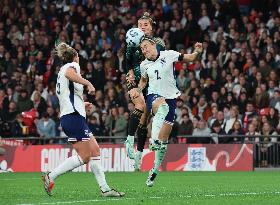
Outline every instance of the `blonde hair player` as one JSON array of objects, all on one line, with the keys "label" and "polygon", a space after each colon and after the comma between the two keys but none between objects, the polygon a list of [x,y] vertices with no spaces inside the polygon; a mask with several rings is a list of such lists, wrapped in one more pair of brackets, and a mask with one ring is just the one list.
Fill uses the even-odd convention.
[{"label": "blonde hair player", "polygon": [[70,142],[77,153],[77,154],[68,158],[51,172],[47,172],[42,178],[44,182],[44,187],[48,195],[52,196],[52,192],[54,185],[54,181],[57,177],[82,165],[89,163],[91,170],[94,174],[101,191],[101,195],[105,197],[120,197],[125,194],[110,188],[107,183],[101,166],[100,157],[100,150],[96,140],[92,134],[86,122],[86,114],[85,107],[89,108],[93,105],[87,102],[85,103],[83,99],[83,91],[85,86],[89,94],[94,95],[95,89],[89,81],[81,77],[80,70],[78,53],[71,47],[65,43],[61,43],[55,47],[54,53],[59,59],[63,65],[58,74],[56,88],[56,93],[58,97],[60,106],[60,119],[63,130],[68,138],[68,142]]},{"label": "blonde hair player", "polygon": [[132,89],[130,93],[131,97],[137,97],[141,94],[147,83],[148,83],[147,105],[147,109],[154,115],[152,124],[152,128],[150,146],[151,150],[155,151],[155,159],[153,168],[150,170],[148,178],[146,182],[146,186],[153,186],[156,177],[160,166],[164,158],[167,148],[168,139],[172,128],[175,117],[176,102],[176,98],[180,96],[181,94],[176,85],[176,79],[174,75],[174,62],[179,61],[183,61],[187,62],[194,61],[202,51],[202,43],[196,43],[194,52],[191,54],[182,54],[176,51],[171,50],[161,51],[157,50],[155,41],[149,37],[144,37],[141,41],[140,47],[146,59],[140,64],[141,74],[141,78],[137,88]]},{"label": "blonde hair player", "polygon": [[[142,155],[145,143],[147,136],[147,116],[146,105],[143,93],[137,97],[133,98],[130,96],[131,101],[135,104],[135,108],[130,114],[128,126],[128,134],[126,142],[125,140],[126,151],[129,158],[135,160],[134,166],[136,170],[140,170]],[[140,63],[145,59],[139,46],[135,47],[131,46],[126,46],[125,59],[126,64],[125,68],[127,73],[127,85],[129,93],[131,89],[135,88],[139,82],[141,76],[140,67]],[[144,12],[143,16],[138,20],[138,28],[144,32],[146,36],[153,38],[156,43],[156,47],[160,50],[164,50],[165,46],[163,40],[159,38],[152,37],[153,33],[153,28],[155,23],[148,12]],[[135,155],[134,151],[134,136],[137,135],[137,151]]]}]

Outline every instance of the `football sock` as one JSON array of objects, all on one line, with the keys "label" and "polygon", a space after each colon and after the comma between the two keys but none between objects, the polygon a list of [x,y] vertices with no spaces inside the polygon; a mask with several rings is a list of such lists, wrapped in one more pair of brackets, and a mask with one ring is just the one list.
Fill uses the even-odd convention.
[{"label": "football sock", "polygon": [[130,143],[134,144],[134,136],[136,131],[139,124],[140,119],[143,113],[144,112],[140,110],[136,108],[136,109],[131,112],[129,116],[128,127],[128,135],[127,139]]},{"label": "football sock", "polygon": [[101,163],[100,156],[96,157],[92,157],[90,161],[89,160],[89,165],[91,169],[91,170],[94,174],[97,182],[102,192],[105,192],[111,190],[106,181],[104,172],[103,172]]},{"label": "football sock", "polygon": [[80,156],[78,155],[74,155],[68,158],[61,164],[52,171],[49,174],[50,179],[53,180],[58,177],[58,176],[63,174],[76,168],[84,164],[84,163]]},{"label": "football sock", "polygon": [[153,119],[152,126],[152,131],[151,136],[153,140],[158,140],[159,134],[165,119],[169,111],[169,107],[168,104],[164,103],[160,105]]},{"label": "football sock", "polygon": [[131,144],[133,145],[134,143],[134,136],[128,135],[127,137],[127,141]]},{"label": "football sock", "polygon": [[141,152],[143,152],[144,146],[146,141],[147,135],[147,129],[145,125],[139,124],[139,125],[136,132],[137,138],[137,150]]},{"label": "football sock", "polygon": [[129,116],[128,131],[128,135],[133,136],[134,136],[136,131],[139,124],[140,119],[143,113],[144,112],[140,110],[136,108],[136,109],[131,112]]},{"label": "football sock", "polygon": [[137,151],[135,155],[135,162],[136,160],[138,164],[139,162],[139,165],[142,158],[143,152],[139,151]]},{"label": "football sock", "polygon": [[166,142],[162,143],[162,144],[160,149],[155,151],[155,158],[153,170],[154,171],[152,172],[157,174],[159,170],[159,168],[165,156],[167,149],[167,143]]}]

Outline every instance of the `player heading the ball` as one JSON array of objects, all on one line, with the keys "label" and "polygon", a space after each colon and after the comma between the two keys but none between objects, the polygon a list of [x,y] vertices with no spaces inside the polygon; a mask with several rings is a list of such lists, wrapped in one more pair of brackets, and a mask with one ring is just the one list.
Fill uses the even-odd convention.
[{"label": "player heading the ball", "polygon": [[176,51],[172,50],[158,51],[156,47],[156,43],[151,37],[144,37],[140,43],[141,50],[145,57],[145,60],[140,64],[141,74],[141,78],[137,88],[131,90],[131,97],[137,97],[148,84],[147,104],[147,108],[154,116],[152,124],[152,128],[150,146],[151,150],[155,151],[155,159],[153,168],[150,170],[148,178],[146,182],[146,186],[153,186],[154,182],[159,170],[160,165],[164,158],[167,148],[168,139],[172,129],[175,118],[176,100],[181,94],[176,85],[176,79],[174,75],[174,62],[179,61],[183,61],[187,62],[194,61],[202,51],[202,43],[196,43],[194,52],[191,54],[182,54]]}]

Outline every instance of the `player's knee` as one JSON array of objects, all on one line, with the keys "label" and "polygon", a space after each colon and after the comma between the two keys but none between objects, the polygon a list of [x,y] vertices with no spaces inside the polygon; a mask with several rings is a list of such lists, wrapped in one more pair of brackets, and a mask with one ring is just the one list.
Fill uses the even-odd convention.
[{"label": "player's knee", "polygon": [[170,134],[165,133],[161,133],[160,132],[159,137],[160,140],[166,142],[164,141],[168,141],[169,135]]},{"label": "player's knee", "polygon": [[[146,127],[147,121],[146,123],[147,119],[142,116],[139,123],[141,123],[139,125],[141,124],[143,127]],[[140,126],[138,126],[138,127],[139,127]]]},{"label": "player's knee", "polygon": [[85,152],[81,154],[80,155],[81,159],[83,160],[84,164],[86,164],[90,161],[91,157],[91,153],[89,152]]},{"label": "player's knee", "polygon": [[140,120],[140,124],[145,125],[147,124],[147,120],[148,116],[147,112],[144,111],[144,112],[141,117]]},{"label": "player's knee", "polygon": [[135,104],[135,108],[140,109],[138,110],[144,111],[145,107],[145,103],[143,102],[139,102]]},{"label": "player's knee", "polygon": [[91,157],[96,157],[100,156],[100,148],[98,147],[92,151]]},{"label": "player's knee", "polygon": [[160,104],[158,108],[157,113],[164,116],[168,116],[167,115],[169,111],[169,105],[168,104],[164,102],[165,103]]},{"label": "player's knee", "polygon": [[144,98],[138,97],[139,98],[135,99],[133,103],[134,103],[135,107],[136,108],[143,111],[145,110],[145,103]]}]

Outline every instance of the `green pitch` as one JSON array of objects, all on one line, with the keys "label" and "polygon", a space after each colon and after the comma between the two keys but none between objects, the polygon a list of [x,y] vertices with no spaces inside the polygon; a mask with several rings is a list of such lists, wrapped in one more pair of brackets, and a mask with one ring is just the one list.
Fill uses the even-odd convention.
[{"label": "green pitch", "polygon": [[164,172],[160,173],[154,186],[150,188],[145,186],[145,181],[148,173],[136,173],[107,173],[107,179],[110,185],[119,190],[126,192],[126,196],[122,198],[101,198],[94,176],[90,173],[68,173],[58,178],[55,185],[54,194],[51,198],[45,193],[39,173],[32,173],[0,174],[0,204],[33,204],[54,205],[69,204],[86,205],[84,204],[105,205],[132,205],[130,204],[149,205],[166,205],[164,204],[175,205],[187,204],[194,205],[237,205],[241,204],[248,205],[265,205],[263,204],[274,205],[280,205],[280,172],[182,172]]}]

